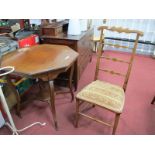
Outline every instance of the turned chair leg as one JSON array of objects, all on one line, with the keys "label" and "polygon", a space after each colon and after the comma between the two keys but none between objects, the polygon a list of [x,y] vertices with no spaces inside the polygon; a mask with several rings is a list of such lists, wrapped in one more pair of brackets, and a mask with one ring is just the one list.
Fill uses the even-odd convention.
[{"label": "turned chair leg", "polygon": [[79,115],[79,101],[80,100],[76,99],[76,112],[75,125],[76,129],[78,127]]},{"label": "turned chair leg", "polygon": [[155,95],[151,103],[152,105],[155,101]]},{"label": "turned chair leg", "polygon": [[120,116],[120,114],[116,114],[115,117],[115,119],[113,129],[112,134],[115,135],[118,124]]}]

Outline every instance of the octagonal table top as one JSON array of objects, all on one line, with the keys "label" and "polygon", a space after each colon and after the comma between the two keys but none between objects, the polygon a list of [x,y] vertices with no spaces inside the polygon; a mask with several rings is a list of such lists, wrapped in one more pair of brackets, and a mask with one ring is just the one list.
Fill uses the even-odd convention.
[{"label": "octagonal table top", "polygon": [[37,45],[35,46],[18,49],[14,51],[3,56],[2,63],[2,67],[7,66],[12,66],[15,68],[15,72],[21,74],[33,76],[33,75],[40,74],[44,73],[58,70],[63,69],[68,67],[77,59],[78,55],[78,53],[72,49],[67,46],[61,45],[41,44],[43,45]]}]

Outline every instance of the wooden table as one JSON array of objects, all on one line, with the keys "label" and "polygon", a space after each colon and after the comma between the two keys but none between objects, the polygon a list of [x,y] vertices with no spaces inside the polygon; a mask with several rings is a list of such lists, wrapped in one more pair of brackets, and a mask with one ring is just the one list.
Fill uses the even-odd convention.
[{"label": "wooden table", "polygon": [[13,66],[15,69],[15,74],[25,77],[34,78],[38,78],[48,83],[50,98],[51,109],[54,121],[55,128],[57,129],[57,123],[55,106],[54,99],[54,88],[53,81],[60,73],[65,72],[73,65],[76,60],[79,54],[72,49],[66,46],[60,45],[51,45],[45,44],[43,45],[36,45],[36,46],[19,49],[13,52],[7,54],[3,56],[2,65],[2,67],[7,66]]}]

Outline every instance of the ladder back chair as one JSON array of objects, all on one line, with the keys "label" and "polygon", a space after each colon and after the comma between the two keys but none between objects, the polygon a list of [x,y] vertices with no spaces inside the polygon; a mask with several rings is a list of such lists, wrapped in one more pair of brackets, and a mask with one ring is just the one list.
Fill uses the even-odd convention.
[{"label": "ladder back chair", "polygon": [[[97,54],[97,58],[95,74],[94,81],[82,89],[76,96],[76,119],[75,126],[78,127],[79,116],[83,116],[93,120],[97,122],[108,126],[113,127],[112,134],[115,134],[117,126],[119,121],[120,115],[122,112],[124,106],[125,98],[125,93],[127,86],[132,66],[132,65],[138,42],[140,36],[143,36],[143,32],[136,30],[130,30],[125,28],[119,27],[112,27],[102,26],[97,29],[100,31],[100,40],[98,49]],[[88,115],[81,111],[80,110],[80,106],[85,103],[89,103],[94,106],[92,107],[98,106],[98,107],[106,109],[114,113],[115,113],[115,119],[113,124],[107,123]],[[119,44],[117,44],[105,43],[104,36],[105,38],[105,31],[110,31],[111,33],[113,32],[131,34],[135,34],[134,46],[131,48],[127,46],[123,46]],[[130,61],[127,61],[116,58],[104,56],[103,50],[102,50],[105,45],[108,46],[112,46],[118,48],[127,48],[132,50],[131,56],[129,60]],[[100,63],[101,59],[105,59],[110,61],[123,63],[128,65],[128,68],[126,74],[119,73],[112,70],[102,69],[100,67]],[[112,74],[113,75],[123,76],[124,80],[123,87],[113,84],[104,81],[98,80],[99,75],[99,71],[101,71]]]}]

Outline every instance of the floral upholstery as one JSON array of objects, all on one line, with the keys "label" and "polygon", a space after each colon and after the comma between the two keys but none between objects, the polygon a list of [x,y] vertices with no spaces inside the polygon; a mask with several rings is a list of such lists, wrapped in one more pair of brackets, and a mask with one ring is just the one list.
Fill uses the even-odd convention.
[{"label": "floral upholstery", "polygon": [[115,112],[117,113],[121,113],[123,109],[125,97],[124,89],[119,86],[111,84],[110,83],[98,80],[97,80],[88,85],[79,92],[76,97],[79,99],[95,104]]}]

